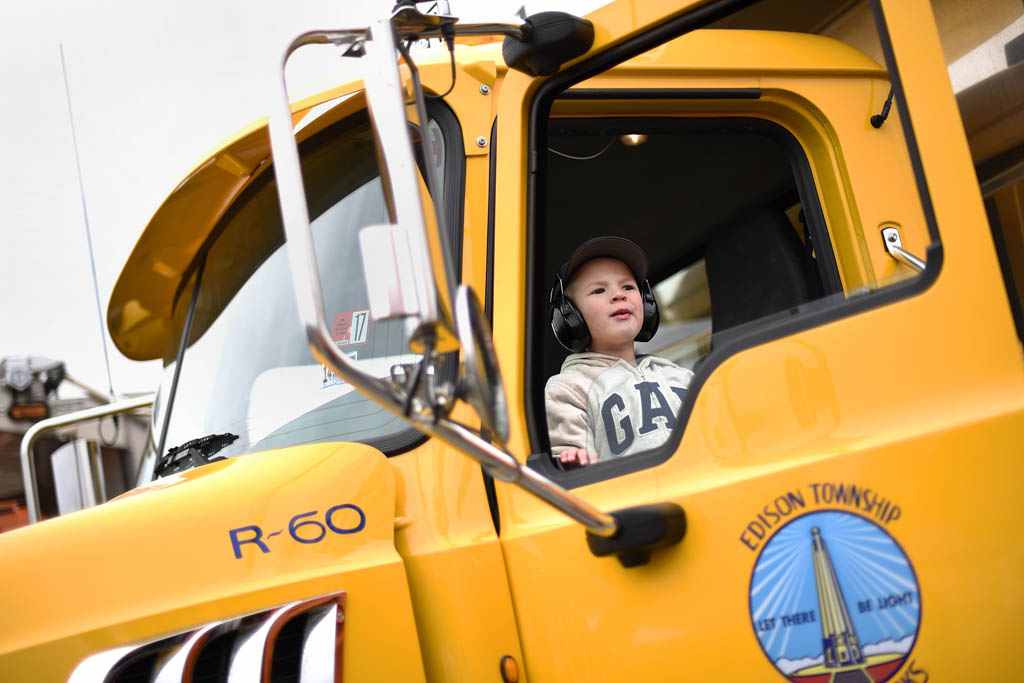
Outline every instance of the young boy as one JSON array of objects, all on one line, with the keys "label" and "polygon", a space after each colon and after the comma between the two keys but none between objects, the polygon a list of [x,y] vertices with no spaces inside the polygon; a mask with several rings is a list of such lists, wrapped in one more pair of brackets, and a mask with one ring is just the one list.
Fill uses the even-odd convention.
[{"label": "young boy", "polygon": [[560,373],[548,379],[545,390],[548,426],[553,456],[568,467],[579,467],[656,448],[667,440],[693,373],[657,356],[635,356],[634,341],[648,341],[657,329],[659,318],[656,303],[646,278],[647,260],[642,250],[632,241],[618,237],[599,237],[583,243],[560,269],[550,297],[552,328],[558,341],[573,353],[565,359]]}]

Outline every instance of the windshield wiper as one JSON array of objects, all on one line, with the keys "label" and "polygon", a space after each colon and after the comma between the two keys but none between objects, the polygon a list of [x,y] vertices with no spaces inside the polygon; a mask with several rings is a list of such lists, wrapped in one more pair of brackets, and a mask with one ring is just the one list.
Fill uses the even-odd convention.
[{"label": "windshield wiper", "polygon": [[160,458],[154,469],[154,477],[158,478],[221,460],[225,460],[225,457],[214,457],[218,452],[238,439],[238,435],[230,433],[214,434],[191,440],[180,445],[169,449],[165,455]]}]

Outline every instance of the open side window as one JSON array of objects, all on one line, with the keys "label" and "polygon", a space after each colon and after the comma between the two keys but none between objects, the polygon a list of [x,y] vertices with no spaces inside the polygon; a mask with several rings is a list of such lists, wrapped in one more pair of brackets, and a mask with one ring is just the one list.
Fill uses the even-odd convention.
[{"label": "open side window", "polygon": [[[654,354],[695,371],[708,354],[773,321],[783,320],[835,297],[844,297],[834,254],[806,157],[794,137],[778,124],[754,117],[680,117],[553,118],[548,124],[545,220],[548,229],[538,240],[538,274],[549,287],[559,267],[577,245],[596,235],[622,235],[638,243],[648,256],[648,277],[658,301],[662,322],[654,339],[637,345],[638,354]],[[567,355],[541,321],[537,326],[544,343],[532,396],[542,396],[543,381],[557,373]],[[647,454],[611,460],[563,475],[573,482],[606,477],[624,467],[628,472],[651,459]],[[617,440],[632,440],[627,431],[652,421],[638,415],[610,421]],[[558,465],[545,456],[534,456],[532,465],[557,476]],[[546,407],[542,399],[534,401],[533,412],[536,424],[546,425]],[[677,420],[653,418],[659,429],[670,433]],[[670,396],[673,412],[678,413],[681,401]],[[538,309],[535,315],[543,319],[548,313]],[[549,451],[546,441],[538,450]]]},{"label": "open side window", "polygon": [[[658,300],[662,323],[655,338],[637,346],[638,352],[660,355],[692,370],[709,351],[743,334],[747,324],[776,314],[788,315],[823,296],[842,292],[832,248],[805,157],[795,139],[779,125],[757,118],[678,118],[663,119],[556,119],[551,124],[548,141],[547,235],[544,244],[546,282],[552,281],[559,266],[578,244],[598,234],[618,234],[636,241],[648,254],[650,280]],[[544,370],[548,375],[556,373],[565,354],[550,335],[545,341]]]}]

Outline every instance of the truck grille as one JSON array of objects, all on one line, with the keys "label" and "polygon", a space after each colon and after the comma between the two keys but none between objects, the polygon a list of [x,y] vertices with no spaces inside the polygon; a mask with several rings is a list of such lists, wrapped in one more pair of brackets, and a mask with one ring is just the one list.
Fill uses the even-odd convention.
[{"label": "truck grille", "polygon": [[241,683],[254,682],[293,683],[341,682],[345,592],[311,600],[295,602],[255,614],[202,626],[193,630],[145,643],[114,648],[88,657],[77,666],[68,683]]}]

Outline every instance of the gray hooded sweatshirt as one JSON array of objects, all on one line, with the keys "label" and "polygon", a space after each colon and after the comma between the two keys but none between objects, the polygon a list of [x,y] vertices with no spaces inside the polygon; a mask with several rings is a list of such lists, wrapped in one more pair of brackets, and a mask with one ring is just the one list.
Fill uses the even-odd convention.
[{"label": "gray hooded sweatshirt", "polygon": [[547,420],[553,456],[571,447],[584,448],[597,454],[600,462],[656,448],[665,442],[672,428],[693,373],[657,356],[638,356],[635,366],[620,358],[593,352],[568,355],[562,366],[561,372],[548,380],[545,390]]}]

